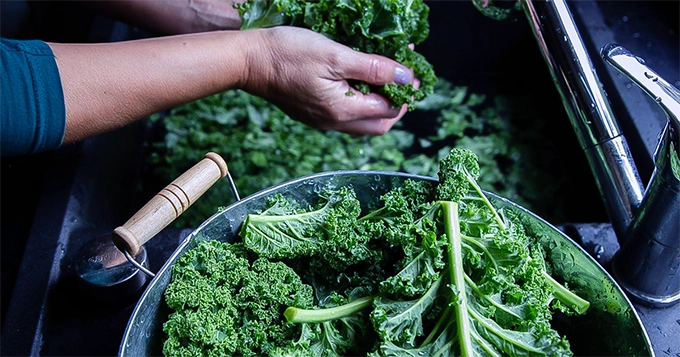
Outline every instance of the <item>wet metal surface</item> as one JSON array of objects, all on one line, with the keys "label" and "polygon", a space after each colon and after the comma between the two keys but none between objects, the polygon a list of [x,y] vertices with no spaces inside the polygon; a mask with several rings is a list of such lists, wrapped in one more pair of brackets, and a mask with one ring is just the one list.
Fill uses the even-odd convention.
[{"label": "wet metal surface", "polygon": [[[646,329],[656,356],[661,357],[667,356],[680,357],[680,304],[662,308],[651,307],[633,300],[634,305]],[[559,226],[565,233],[577,242],[606,269],[611,273],[611,260],[620,248],[611,224],[607,223],[584,223],[582,224],[570,224]]]}]

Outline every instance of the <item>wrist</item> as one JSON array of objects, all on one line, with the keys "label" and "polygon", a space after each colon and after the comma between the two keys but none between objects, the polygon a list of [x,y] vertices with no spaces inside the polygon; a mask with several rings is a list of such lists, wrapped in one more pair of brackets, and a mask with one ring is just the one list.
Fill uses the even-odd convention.
[{"label": "wrist", "polygon": [[250,30],[240,31],[243,42],[241,47],[243,51],[244,69],[242,79],[238,85],[238,88],[253,94],[261,96],[266,93],[270,83],[274,66],[272,41],[270,39],[270,29],[254,29]]}]

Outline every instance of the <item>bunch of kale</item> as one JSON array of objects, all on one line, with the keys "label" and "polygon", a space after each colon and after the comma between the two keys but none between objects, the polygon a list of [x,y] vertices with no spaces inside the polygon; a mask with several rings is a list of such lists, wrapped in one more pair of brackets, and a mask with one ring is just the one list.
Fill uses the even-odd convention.
[{"label": "bunch of kale", "polygon": [[364,93],[377,90],[391,100],[397,106],[408,103],[410,110],[414,109],[413,103],[423,99],[432,92],[437,79],[432,66],[422,55],[409,48],[410,44],[417,45],[429,36],[429,24],[427,20],[430,8],[420,0],[319,0],[315,1],[295,0],[249,0],[244,3],[236,5],[242,19],[242,29],[260,28],[284,25],[308,28],[329,38],[359,51],[389,57],[412,69],[416,78],[421,82],[418,90],[410,84],[403,86],[388,83],[381,88],[371,88],[367,83],[355,83],[355,88]]},{"label": "bunch of kale", "polygon": [[166,300],[174,310],[164,328],[169,335],[164,347],[165,355],[323,356],[360,355],[383,356],[496,356],[571,355],[568,341],[551,328],[550,321],[555,308],[567,313],[584,313],[590,304],[551,278],[540,244],[526,234],[521,223],[512,213],[494,207],[477,184],[479,169],[475,155],[468,150],[454,149],[441,161],[438,184],[410,180],[382,196],[382,205],[364,212],[353,190],[347,187],[332,188],[323,193],[319,204],[308,208],[277,195],[265,211],[247,216],[236,243],[205,242],[183,256],[174,267],[172,280],[166,292]]}]

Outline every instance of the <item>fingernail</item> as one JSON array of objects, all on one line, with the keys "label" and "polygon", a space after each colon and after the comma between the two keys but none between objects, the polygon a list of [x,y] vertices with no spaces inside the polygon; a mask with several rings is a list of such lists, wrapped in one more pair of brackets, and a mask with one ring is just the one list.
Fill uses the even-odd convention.
[{"label": "fingernail", "polygon": [[396,84],[403,85],[407,84],[411,82],[412,78],[411,72],[407,69],[401,66],[397,66],[395,69],[394,80]]}]

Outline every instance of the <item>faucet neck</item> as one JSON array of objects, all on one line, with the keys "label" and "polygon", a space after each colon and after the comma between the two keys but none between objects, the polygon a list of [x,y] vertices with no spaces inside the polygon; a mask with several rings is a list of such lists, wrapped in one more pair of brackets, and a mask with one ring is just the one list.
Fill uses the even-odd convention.
[{"label": "faucet neck", "polygon": [[602,198],[618,238],[621,240],[642,200],[644,188],[626,140],[611,109],[597,74],[565,0],[520,0],[559,93],[569,118],[595,178]]}]

